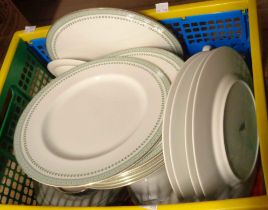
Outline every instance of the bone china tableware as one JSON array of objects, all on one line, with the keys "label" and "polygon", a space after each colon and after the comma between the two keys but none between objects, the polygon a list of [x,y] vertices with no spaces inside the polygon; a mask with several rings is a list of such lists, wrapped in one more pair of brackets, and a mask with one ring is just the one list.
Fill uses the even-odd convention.
[{"label": "bone china tableware", "polygon": [[25,110],[17,126],[14,143],[16,156],[22,166],[29,175],[38,181],[45,184],[64,187],[81,186],[100,181],[123,171],[133,165],[149,151],[158,142],[161,135],[162,118],[165,101],[170,84],[168,79],[157,66],[139,59],[129,58],[107,58],[79,66],[75,70],[66,73],[55,79],[42,90],[30,103]]},{"label": "bone china tableware", "polygon": [[63,17],[53,24],[47,35],[47,50],[52,60],[66,58],[82,60],[88,61],[99,58],[110,53],[131,48],[140,47],[156,47],[168,50],[177,54],[182,55],[182,49],[180,44],[173,34],[172,34],[162,25],[156,21],[140,14],[133,12],[120,9],[108,8],[93,8],[74,12]]},{"label": "bone china tableware", "polygon": [[233,187],[247,181],[253,172],[255,167],[258,153],[258,139],[256,123],[255,103],[252,91],[252,82],[250,74],[246,64],[238,53],[231,49],[226,47],[222,47],[211,51],[199,53],[206,56],[202,63],[200,59],[200,55],[196,55],[187,61],[182,69],[183,75],[178,75],[171,87],[171,90],[168,96],[164,117],[163,136],[163,144],[164,158],[169,178],[175,192],[183,197],[187,199],[196,197],[208,199],[217,198],[221,191],[229,187]]}]

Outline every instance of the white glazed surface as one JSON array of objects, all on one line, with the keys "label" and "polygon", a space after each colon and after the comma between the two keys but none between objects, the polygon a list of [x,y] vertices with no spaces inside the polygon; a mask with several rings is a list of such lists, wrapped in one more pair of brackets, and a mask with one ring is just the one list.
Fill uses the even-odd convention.
[{"label": "white glazed surface", "polygon": [[177,86],[178,86],[185,71],[191,62],[193,62],[193,57],[191,57],[184,65],[182,69],[178,73],[176,77],[171,85],[168,95],[165,109],[163,119],[162,139],[163,153],[165,164],[166,169],[169,180],[172,187],[172,188],[177,195],[177,196],[182,197],[182,193],[180,188],[180,183],[177,183],[172,165],[171,157],[170,152],[169,132],[170,122],[170,116],[173,100]]},{"label": "white glazed surface", "polygon": [[[15,147],[16,155],[21,155],[21,165],[25,164],[25,167],[33,167],[31,171],[27,169],[29,173],[41,182],[56,186],[77,186],[89,184],[92,176],[97,181],[110,177],[119,171],[114,170],[111,174],[114,164],[119,162],[123,164],[119,170],[123,171],[138,159],[130,159],[139,151],[140,157],[158,141],[161,134],[161,122],[165,99],[169,86],[168,78],[164,76],[160,69],[154,65],[143,60],[131,58],[109,58],[95,63],[85,64],[69,74],[64,74],[44,89],[45,93],[41,93],[30,103],[38,103],[34,108],[36,114],[27,115],[27,111],[34,112],[29,105],[24,113],[25,117],[29,116],[35,123],[26,122],[31,126],[26,126],[22,117],[20,125],[30,129],[26,136],[25,151],[21,151],[21,138],[17,136],[17,143]],[[41,170],[46,173],[46,177],[35,172]],[[75,180],[68,174],[77,174]],[[37,161],[42,167],[35,166]],[[23,162],[27,156],[30,160]],[[18,130],[23,128],[19,127],[16,134],[20,135]],[[62,180],[62,173],[66,174]],[[96,173],[103,174],[98,177]],[[98,170],[99,166],[104,170]],[[84,179],[80,178],[83,173]],[[68,179],[75,182],[66,181]],[[59,180],[57,176],[61,176]]]},{"label": "white glazed surface", "polygon": [[178,54],[182,54],[182,49],[180,44],[176,38],[167,29],[157,22],[143,15],[125,10],[109,8],[93,8],[74,12],[63,17],[56,22],[51,28],[48,33],[47,40],[47,47],[49,55],[52,59],[67,58],[86,60],[93,60],[114,52],[126,49],[138,47],[157,47],[172,51]]},{"label": "white glazed surface", "polygon": [[213,124],[213,128],[220,131],[217,138],[213,139],[216,141],[221,140],[218,144],[214,143],[216,152],[214,153],[219,157],[216,157],[217,162],[222,175],[228,185],[234,186],[247,179],[252,173],[254,168],[258,153],[253,151],[256,150],[257,143],[256,139],[258,138],[257,131],[255,105],[254,97],[250,88],[245,82],[231,75],[228,75],[223,78],[217,91],[217,96],[218,101],[221,101],[221,104],[215,102],[214,115],[215,119]]},{"label": "white glazed surface", "polygon": [[[196,172],[190,168],[195,167],[193,164],[189,165],[189,156],[193,154],[187,150],[187,142],[190,139],[186,139],[186,126],[187,100],[194,76],[203,63],[207,53],[203,52],[193,57],[193,62],[191,62],[185,71],[183,77],[182,75],[181,81],[177,86],[174,96],[171,110],[170,115],[169,138],[169,143],[170,157],[172,165],[174,172],[175,178],[181,189],[183,197],[188,200],[200,195],[199,184],[198,179],[196,182],[196,174],[193,173]],[[193,181],[193,177],[195,178]]]},{"label": "white glazed surface", "polygon": [[53,60],[48,63],[47,68],[50,72],[52,74],[57,77],[58,76],[63,73],[77,66],[85,63],[85,61],[78,60],[72,59],[55,59],[57,60]]},{"label": "white glazed surface", "polygon": [[219,166],[215,158],[215,150],[213,144],[218,141],[213,141],[218,130],[213,129],[213,109],[215,101],[215,95],[220,81],[225,75],[234,74],[250,85],[252,83],[248,68],[241,56],[232,49],[225,47],[221,47],[210,52],[209,58],[204,65],[197,81],[196,89],[194,98],[193,119],[193,133],[194,151],[195,159],[197,163],[197,171],[200,178],[200,183],[203,191],[208,199],[215,197],[215,193],[220,189],[223,189],[228,186],[218,168]]},{"label": "white glazed surface", "polygon": [[57,77],[62,74],[74,68],[75,67],[77,66],[59,66],[57,67],[56,67],[52,70],[50,70],[51,73],[56,77]]},{"label": "white glazed surface", "polygon": [[58,59],[50,61],[47,65],[48,70],[50,70],[60,66],[76,66],[84,63],[87,61],[84,61],[76,59]]},{"label": "white glazed surface", "polygon": [[[181,58],[170,52],[162,49],[156,48],[150,48],[142,47],[140,48],[134,48],[113,53],[106,56],[104,57],[119,57],[117,56],[126,57],[132,57],[141,59],[152,63],[159,67],[167,76],[172,83],[178,73],[181,69],[184,63],[184,62]],[[56,77],[76,66],[83,64],[85,61],[76,60],[72,59],[58,59],[50,62],[47,67],[50,72]]]},{"label": "white glazed surface", "polygon": [[191,126],[192,122],[193,100],[193,96],[196,85],[196,80],[207,58],[208,54],[203,52],[204,53],[199,53],[202,55],[200,60],[197,62],[199,63],[196,68],[194,75],[190,75],[193,77],[190,87],[188,91],[188,95],[186,105],[186,111],[184,116],[185,120],[185,128],[184,126],[185,134],[185,141],[187,157],[188,167],[190,173],[190,177],[192,182],[197,199],[199,199],[203,200],[204,198],[204,193],[200,185],[200,179],[197,172],[196,162],[194,158],[194,152],[192,134],[193,134],[192,125]]},{"label": "white glazed surface", "polygon": [[121,51],[108,55],[108,57],[120,56],[125,57],[132,57],[142,59],[150,62],[156,65],[157,66],[165,73],[172,83],[177,75],[181,70],[182,66],[184,65],[184,61],[179,57],[169,51],[157,48],[143,47],[139,47],[141,48],[134,48]]}]

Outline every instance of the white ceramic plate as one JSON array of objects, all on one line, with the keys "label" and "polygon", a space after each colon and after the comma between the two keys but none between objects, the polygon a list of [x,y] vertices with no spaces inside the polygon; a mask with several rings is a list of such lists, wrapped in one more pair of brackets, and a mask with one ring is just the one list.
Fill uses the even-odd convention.
[{"label": "white ceramic plate", "polygon": [[[115,57],[119,56],[126,57],[134,57],[142,59],[150,62],[156,65],[166,74],[170,81],[173,81],[175,77],[180,70],[184,62],[179,57],[168,51],[162,49],[154,48],[133,48],[131,49],[125,50],[110,54],[106,57]],[[136,174],[141,166],[149,161],[150,162],[154,161],[154,156],[155,156],[162,152],[161,145],[159,144],[151,150],[151,154],[147,154],[143,159],[136,164],[131,171],[127,171],[123,173],[127,175],[119,174],[114,176],[107,180],[107,179],[103,181],[96,184],[90,185],[91,188],[110,188],[116,186],[121,186],[127,185],[132,182],[133,177],[138,177]],[[65,59],[59,59],[51,62],[55,76],[58,76],[66,70],[67,71],[69,70],[68,66],[60,66],[62,65],[73,64],[77,64],[71,61],[75,61],[77,60]],[[146,168],[141,168],[143,175],[148,174],[145,172]],[[153,168],[158,168],[159,163],[158,165]],[[139,175],[140,179],[143,177]]]},{"label": "white ceramic plate", "polygon": [[185,199],[192,199],[196,197],[196,191],[195,187],[192,182],[192,176],[189,164],[187,157],[188,156],[186,146],[186,121],[187,99],[193,78],[195,73],[202,64],[206,53],[202,53],[194,56],[193,60],[185,71],[185,73],[182,77],[180,82],[176,88],[172,104],[170,116],[169,139],[170,154],[171,162],[173,167],[175,178],[177,183],[180,183],[182,194]]},{"label": "white ceramic plate", "polygon": [[74,12],[63,17],[54,24],[49,31],[47,37],[47,49],[50,57],[53,59],[69,58],[89,61],[120,50],[138,47],[156,47],[166,49],[182,56],[182,49],[180,44],[176,38],[161,24],[147,17],[137,13],[119,9],[107,8],[93,8]]},{"label": "white ceramic plate", "polygon": [[170,83],[167,78],[158,67],[148,62],[133,58],[108,58],[82,65],[71,71],[65,73],[54,80],[47,86],[32,100],[23,113],[15,132],[15,151],[17,159],[27,174],[41,183],[57,186],[80,186],[103,180],[123,171],[128,168],[146,154],[159,139],[161,135],[162,117],[166,98]]},{"label": "white ceramic plate", "polygon": [[57,77],[66,72],[76,67],[77,66],[61,66],[57,67],[50,71],[55,77]]},{"label": "white ceramic plate", "polygon": [[52,60],[52,61],[48,63],[47,68],[50,72],[52,74],[57,77],[58,76],[62,73],[71,69],[77,66],[85,63],[85,61],[78,60],[72,59],[58,59],[56,60]]},{"label": "white ceramic plate", "polygon": [[241,182],[247,180],[254,168],[258,152],[258,141],[256,121],[255,102],[251,89],[247,83],[240,79],[235,75],[226,75],[221,81],[216,94],[215,103],[213,109],[213,133],[214,147],[216,156],[216,160],[218,160],[218,166],[225,181],[227,183],[231,186],[235,186]]},{"label": "white ceramic plate", "polygon": [[49,62],[47,66],[48,70],[54,69],[54,68],[62,66],[75,66],[80,65],[85,63],[85,61],[72,59],[56,59],[58,60],[53,60]]},{"label": "white ceramic plate", "polygon": [[155,48],[131,48],[133,49],[129,49],[117,52],[110,55],[108,56],[111,57],[121,56],[126,57],[133,57],[142,59],[150,62],[156,65],[157,66],[165,73],[172,83],[175,78],[177,74],[181,69],[184,63],[184,62],[181,58],[170,52],[166,50]]},{"label": "white ceramic plate", "polygon": [[[180,70],[184,62],[177,56],[170,52],[162,49],[154,48],[134,48],[125,50],[110,54],[106,57],[115,57],[119,56],[126,57],[134,57],[142,59],[150,62],[158,66],[167,76],[171,82],[172,82]],[[145,157],[141,160],[129,171],[128,170],[122,174],[119,174],[110,178],[109,180],[105,180],[96,184],[89,186],[95,188],[109,188],[112,186],[120,186],[128,185],[136,179],[138,173],[140,173],[138,169],[140,168],[143,174],[145,175],[148,167],[148,164],[150,161],[152,166],[155,161],[153,156],[159,155],[162,151],[161,144],[157,144]],[[153,168],[158,168],[160,164],[158,164]],[[142,167],[145,163],[147,167]],[[135,179],[131,178],[135,176]],[[138,176],[141,177],[143,176]]]},{"label": "white ceramic plate", "polygon": [[201,187],[200,183],[200,179],[198,176],[197,170],[196,161],[194,158],[194,151],[192,137],[193,132],[192,131],[192,119],[193,103],[196,84],[198,76],[209,54],[208,52],[204,52],[200,53],[199,58],[196,58],[196,63],[197,63],[196,67],[191,67],[195,69],[193,71],[189,70],[189,75],[185,75],[185,77],[189,76],[192,77],[192,80],[188,90],[188,94],[187,98],[185,102],[186,104],[186,110],[183,118],[184,126],[185,145],[187,156],[187,160],[191,181],[193,185],[195,192],[196,195],[198,199],[203,200],[204,198],[204,193]]},{"label": "white ceramic plate", "polygon": [[[230,115],[230,113],[225,114],[221,107],[225,107],[227,101],[217,101],[224,96],[225,90],[232,90],[232,88],[227,88],[230,81],[229,77],[234,77],[245,82],[252,88],[251,76],[248,69],[242,57],[232,49],[224,47],[211,51],[208,59],[201,71],[197,83],[194,97],[193,114],[193,133],[194,153],[199,176],[201,181],[201,186],[207,198],[214,198],[217,192],[225,188],[226,186],[234,184],[234,178],[238,182],[247,177],[252,172],[255,165],[258,151],[258,142],[254,108],[252,100],[249,93],[248,88],[243,87],[239,92],[244,94],[246,100],[242,100],[238,103],[237,101],[232,104],[234,110],[239,109],[238,104],[243,111],[243,115],[239,114]],[[230,154],[229,150],[222,151],[228,160],[227,162],[223,159],[224,155],[221,156],[217,154],[218,145],[223,143],[220,141],[224,141],[223,145],[239,145],[242,147],[233,147]],[[226,116],[230,116],[229,123],[231,119],[236,121],[232,125],[232,129],[226,131],[224,125],[219,129],[215,129],[214,123],[222,123]],[[226,168],[236,165],[237,168],[239,164],[248,172],[240,179],[234,174],[239,168],[230,169],[232,174],[226,172]],[[228,139],[227,134],[230,138],[230,131],[233,137],[241,136],[237,139],[232,138]],[[241,130],[245,131],[245,135],[241,135]],[[234,118],[239,117],[239,122]],[[252,125],[254,129],[247,127]],[[234,154],[237,158],[233,159]],[[229,91],[227,95],[233,92]],[[245,105],[250,108],[244,108]]]},{"label": "white ceramic plate", "polygon": [[185,63],[182,68],[178,73],[175,79],[172,83],[169,91],[165,108],[163,119],[162,139],[163,153],[166,169],[171,186],[175,193],[180,197],[182,197],[182,192],[180,188],[180,183],[177,183],[175,176],[174,171],[172,164],[170,150],[170,134],[169,130],[170,126],[171,111],[172,105],[173,102],[176,89],[179,85],[182,79],[182,76],[187,73],[186,72],[189,66],[192,62],[194,62],[195,58],[199,56],[199,54],[188,59]]},{"label": "white ceramic plate", "polygon": [[161,153],[156,156],[153,156],[153,158],[149,159],[149,157],[147,163],[140,164],[121,173],[114,176],[109,179],[106,179],[100,182],[95,183],[91,185],[86,186],[91,189],[114,189],[120,187],[127,186],[137,182],[138,181],[144,179],[148,176],[149,176],[159,169],[164,166],[164,163],[163,158]]}]

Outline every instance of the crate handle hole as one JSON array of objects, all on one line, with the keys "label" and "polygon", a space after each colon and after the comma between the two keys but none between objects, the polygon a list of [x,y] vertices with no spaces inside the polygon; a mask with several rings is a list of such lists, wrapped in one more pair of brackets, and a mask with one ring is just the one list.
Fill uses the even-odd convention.
[{"label": "crate handle hole", "polygon": [[216,23],[219,24],[223,24],[223,20],[217,20]]}]

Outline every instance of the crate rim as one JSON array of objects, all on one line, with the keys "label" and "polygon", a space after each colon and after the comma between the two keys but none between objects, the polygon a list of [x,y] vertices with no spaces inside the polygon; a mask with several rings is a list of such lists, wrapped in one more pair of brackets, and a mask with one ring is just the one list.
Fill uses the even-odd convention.
[{"label": "crate rim", "polygon": [[[250,35],[250,40],[252,63],[253,76],[254,88],[255,92],[257,116],[257,120],[260,143],[260,150],[262,157],[262,163],[266,189],[268,189],[268,126],[265,93],[260,42],[256,0],[211,0],[213,1],[208,1],[171,6],[169,7],[169,11],[166,13],[156,13],[154,9],[144,10],[140,12],[144,14],[158,20],[177,17],[183,18],[189,16],[236,10],[248,10]],[[215,201],[180,204],[162,205],[156,207],[160,209],[187,209],[191,210],[196,209],[212,210],[221,209],[242,209],[246,210],[253,209],[268,209],[268,195],[263,196]],[[44,27],[39,27],[33,32],[28,33],[23,31],[19,31],[15,33],[12,39],[3,63],[0,72],[0,94],[3,88],[15,51],[20,39],[27,41],[37,38],[45,37],[50,26],[46,26]],[[6,205],[0,205],[1,209],[10,208],[42,208],[46,209],[52,207],[46,207]],[[122,208],[122,207],[82,207],[99,210],[103,208],[108,209]],[[123,208],[135,209],[145,209],[138,206],[123,206]],[[77,209],[77,207],[53,207],[59,210],[68,208]]]},{"label": "crate rim", "polygon": [[119,206],[97,207],[61,207],[39,206],[31,206],[9,205],[0,205],[0,210],[8,210],[11,208],[17,210],[22,210],[35,209],[52,210],[52,208],[56,210],[78,210],[82,209],[97,210],[113,210],[126,208],[130,210],[142,210],[146,209],[167,210],[173,210],[177,209],[190,210],[197,210],[195,209],[202,210],[263,210],[268,209],[268,203],[267,196],[259,196],[257,197],[244,198],[236,199],[232,199],[221,201],[214,201],[200,202],[176,204],[161,205],[153,206],[155,205],[147,206]]}]

